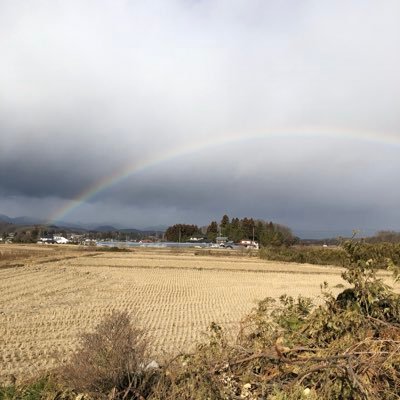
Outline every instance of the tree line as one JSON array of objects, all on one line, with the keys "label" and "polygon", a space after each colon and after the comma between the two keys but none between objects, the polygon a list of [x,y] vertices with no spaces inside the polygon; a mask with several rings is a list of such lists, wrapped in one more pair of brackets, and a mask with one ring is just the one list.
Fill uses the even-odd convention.
[{"label": "tree line", "polygon": [[233,242],[238,242],[242,240],[254,240],[263,246],[270,246],[291,245],[298,242],[298,238],[294,236],[290,228],[280,224],[269,222],[259,219],[255,219],[246,217],[241,219],[234,217],[231,219],[228,215],[224,215],[219,222],[215,221],[211,221],[207,227],[200,228],[196,225],[178,224],[168,227],[165,233],[166,240],[176,242],[184,242],[193,237],[202,237],[210,241],[215,241],[218,236],[226,237]]}]

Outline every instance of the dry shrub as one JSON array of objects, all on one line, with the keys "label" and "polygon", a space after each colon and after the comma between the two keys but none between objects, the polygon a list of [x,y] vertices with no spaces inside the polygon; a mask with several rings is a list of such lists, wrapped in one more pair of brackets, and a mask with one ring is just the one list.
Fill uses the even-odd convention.
[{"label": "dry shrub", "polygon": [[[316,246],[268,246],[261,249],[259,253],[261,258],[273,261],[278,261],[327,265],[348,266],[348,255],[343,247],[334,247],[324,248]],[[365,260],[373,259],[375,268],[387,269],[387,259],[391,259],[396,265],[400,264],[400,243],[368,243],[363,240],[351,240],[354,252],[352,256]]]},{"label": "dry shrub", "polygon": [[304,263],[320,265],[332,265],[343,266],[346,262],[346,252],[341,248],[326,248],[311,246],[271,246],[267,247],[263,247],[259,252],[260,258],[272,261],[294,262],[299,263]]},{"label": "dry shrub", "polygon": [[94,332],[82,335],[81,345],[77,352],[73,355],[68,365],[64,366],[60,374],[67,385],[77,391],[87,393],[95,393],[98,398],[112,390],[116,391],[129,388],[133,393],[141,384],[141,376],[146,357],[146,344],[142,337],[142,331],[138,328],[133,326],[128,313],[114,311],[111,315],[105,318],[96,328]]}]

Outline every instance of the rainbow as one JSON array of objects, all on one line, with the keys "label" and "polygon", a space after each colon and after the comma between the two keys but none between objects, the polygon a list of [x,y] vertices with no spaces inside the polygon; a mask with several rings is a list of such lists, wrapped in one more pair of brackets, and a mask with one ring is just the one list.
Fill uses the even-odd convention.
[{"label": "rainbow", "polygon": [[50,216],[47,222],[49,224],[53,224],[57,221],[61,220],[70,213],[81,206],[99,193],[117,184],[131,176],[147,169],[172,160],[178,158],[201,152],[211,148],[253,140],[261,139],[282,138],[301,138],[330,139],[353,140],[393,146],[400,145],[400,136],[393,133],[366,131],[360,131],[338,128],[331,128],[311,127],[313,128],[277,129],[249,134],[233,134],[218,136],[210,140],[203,141],[199,143],[181,144],[172,149],[166,150],[160,153],[156,153],[149,157],[124,165],[110,174],[96,181],[91,185],[82,191],[73,199]]}]

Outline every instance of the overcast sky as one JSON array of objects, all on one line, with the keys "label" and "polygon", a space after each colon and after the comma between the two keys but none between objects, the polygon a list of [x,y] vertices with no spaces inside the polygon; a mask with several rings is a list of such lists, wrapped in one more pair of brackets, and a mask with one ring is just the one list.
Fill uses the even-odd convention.
[{"label": "overcast sky", "polygon": [[368,233],[381,229],[400,229],[400,2],[396,0],[323,1],[213,0],[67,0],[0,0],[0,212],[13,217],[24,215],[47,218],[57,215],[86,189],[103,181],[128,165],[149,165],[101,191],[61,217],[67,222],[109,223],[132,227],[167,225],[179,222],[203,225],[223,215],[260,218],[285,224],[297,231],[307,231],[309,236],[361,229]]}]

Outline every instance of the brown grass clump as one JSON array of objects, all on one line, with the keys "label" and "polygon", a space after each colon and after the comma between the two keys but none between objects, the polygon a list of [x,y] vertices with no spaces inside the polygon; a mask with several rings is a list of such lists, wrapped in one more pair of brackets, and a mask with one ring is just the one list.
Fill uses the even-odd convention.
[{"label": "brown grass clump", "polygon": [[142,337],[142,331],[132,325],[129,315],[125,312],[114,311],[111,315],[105,318],[96,328],[94,332],[83,335],[80,348],[72,357],[68,364],[63,367],[59,373],[67,386],[81,393],[91,393],[95,398],[100,398],[112,391],[116,393],[123,388],[134,393],[141,383],[141,376],[146,360],[146,344]]}]

